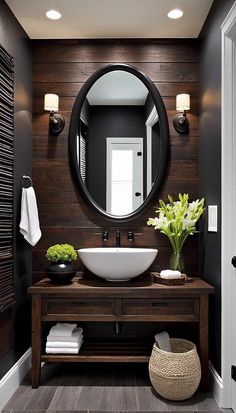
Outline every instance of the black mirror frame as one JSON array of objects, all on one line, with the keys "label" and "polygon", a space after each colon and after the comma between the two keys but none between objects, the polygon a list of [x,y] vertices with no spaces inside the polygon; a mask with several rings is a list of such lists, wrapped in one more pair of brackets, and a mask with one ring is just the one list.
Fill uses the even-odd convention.
[{"label": "black mirror frame", "polygon": [[[158,90],[152,81],[135,67],[127,64],[110,64],[100,68],[89,77],[82,87],[78,94],[74,104],[71,116],[69,130],[68,149],[69,153],[70,163],[75,181],[83,199],[89,207],[101,217],[115,224],[128,222],[142,215],[145,210],[149,207],[154,198],[160,190],[163,180],[167,165],[169,149],[169,126],[165,106]],[[148,89],[157,108],[159,117],[161,141],[161,160],[157,172],[155,182],[149,194],[141,206],[131,213],[126,215],[118,216],[110,214],[103,210],[93,199],[87,189],[81,177],[80,170],[77,160],[76,150],[78,129],[80,124],[80,112],[83,104],[88,92],[94,83],[102,76],[116,70],[122,70],[131,73],[140,79]]]}]

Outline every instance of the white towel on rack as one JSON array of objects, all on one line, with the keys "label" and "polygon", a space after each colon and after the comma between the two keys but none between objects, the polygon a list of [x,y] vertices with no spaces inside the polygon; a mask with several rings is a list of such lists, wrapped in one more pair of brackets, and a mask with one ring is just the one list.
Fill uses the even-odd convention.
[{"label": "white towel on rack", "polygon": [[38,215],[37,203],[35,193],[32,186],[28,188],[22,188],[21,210],[20,233],[23,235],[27,242],[34,246],[38,242],[41,237],[41,233]]}]

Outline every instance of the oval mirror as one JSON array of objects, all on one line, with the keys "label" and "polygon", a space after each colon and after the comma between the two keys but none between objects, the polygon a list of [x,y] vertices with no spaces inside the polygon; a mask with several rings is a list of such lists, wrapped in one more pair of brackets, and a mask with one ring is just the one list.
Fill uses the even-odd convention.
[{"label": "oval mirror", "polygon": [[160,190],[166,168],[169,142],[169,130],[166,112],[162,99],[157,89],[152,81],[133,66],[121,64],[113,64],[101,68],[90,76],[79,92],[72,111],[69,134],[69,156],[75,179],[81,194],[87,205],[91,206],[98,214],[108,220],[118,222],[125,222],[142,214]]}]

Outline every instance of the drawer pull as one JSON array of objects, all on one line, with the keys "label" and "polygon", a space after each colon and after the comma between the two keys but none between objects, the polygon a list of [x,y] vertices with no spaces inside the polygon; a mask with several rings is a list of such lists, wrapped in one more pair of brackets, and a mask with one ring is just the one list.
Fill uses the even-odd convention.
[{"label": "drawer pull", "polygon": [[152,303],[152,306],[155,307],[167,307],[168,305],[168,303],[164,302],[161,302],[157,303]]}]

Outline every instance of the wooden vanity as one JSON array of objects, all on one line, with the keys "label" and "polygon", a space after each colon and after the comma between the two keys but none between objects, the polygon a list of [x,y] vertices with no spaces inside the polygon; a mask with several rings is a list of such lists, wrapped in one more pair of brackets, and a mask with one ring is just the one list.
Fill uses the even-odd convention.
[{"label": "wooden vanity", "polygon": [[199,278],[193,278],[192,282],[177,286],[168,286],[152,283],[149,273],[125,283],[113,283],[104,281],[97,278],[83,277],[83,273],[78,273],[71,284],[65,285],[53,285],[47,278],[29,288],[29,292],[32,296],[32,388],[38,388],[40,381],[41,362],[149,362],[151,348],[141,339],[135,342],[105,341],[88,341],[84,336],[84,342],[78,355],[49,355],[44,353],[45,343],[45,332],[47,326],[59,321],[72,322],[114,322],[118,323],[137,322],[153,323],[164,322],[172,322],[197,323],[199,336],[198,345],[198,351],[200,356],[202,369],[202,388],[207,390],[208,376],[208,296],[214,292],[214,288]]}]

